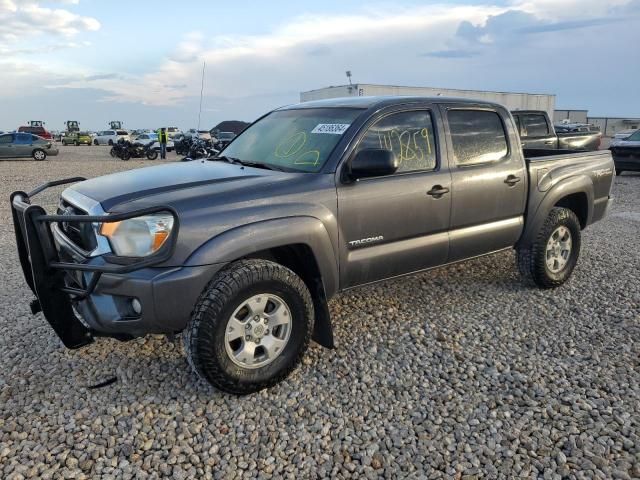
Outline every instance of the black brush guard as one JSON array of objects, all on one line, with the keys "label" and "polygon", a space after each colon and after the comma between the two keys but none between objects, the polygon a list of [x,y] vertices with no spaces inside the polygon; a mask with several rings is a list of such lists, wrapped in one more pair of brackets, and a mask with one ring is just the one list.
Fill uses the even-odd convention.
[{"label": "black brush guard", "polygon": [[[31,198],[49,188],[85,180],[82,176],[46,183],[27,193],[18,191],[11,194],[10,201],[19,258],[25,279],[36,298],[31,304],[32,313],[42,312],[51,326],[67,348],[76,349],[93,342],[94,336],[106,336],[88,328],[78,319],[73,308],[73,303],[85,299],[95,290],[102,273],[123,274],[155,265],[168,260],[173,252],[177,236],[178,218],[174,209],[166,206],[142,209],[121,214],[113,214],[100,216],[80,215],[48,215],[42,206],[31,204]],[[111,223],[158,212],[170,212],[174,217],[173,229],[169,239],[157,253],[144,258],[118,257],[112,254],[103,254],[104,265],[94,265],[61,261],[51,232],[51,224],[63,222],[88,222]],[[66,274],[70,271],[91,272],[91,276],[85,287],[81,285],[69,286],[65,280],[73,277]]]}]

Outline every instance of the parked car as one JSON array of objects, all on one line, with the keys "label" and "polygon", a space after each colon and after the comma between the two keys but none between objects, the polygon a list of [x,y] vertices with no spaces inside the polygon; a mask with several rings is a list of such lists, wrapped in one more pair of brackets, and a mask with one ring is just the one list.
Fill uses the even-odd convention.
[{"label": "parked car", "polygon": [[616,174],[619,175],[625,171],[640,171],[640,130],[636,130],[631,135],[624,138],[614,139],[609,148],[612,154],[615,164]]},{"label": "parked car", "polygon": [[97,132],[97,134],[93,140],[94,145],[111,145],[116,144],[118,140],[122,139],[130,142],[130,137],[129,133],[125,130],[104,130],[106,131]]},{"label": "parked car", "polygon": [[599,130],[595,131],[588,130],[575,132],[556,132],[552,123],[546,111],[530,110],[518,110],[511,112],[516,122],[520,135],[521,140],[524,148],[561,150],[565,149],[570,150],[597,150],[600,148],[602,135]]},{"label": "parked car", "polygon": [[244,131],[216,158],[127,171],[80,182],[62,191],[58,216],[44,217],[36,199],[15,191],[11,200],[19,256],[25,276],[36,298],[31,311],[41,311],[67,347],[77,348],[92,342],[94,336],[111,336],[124,340],[147,334],[182,332],[190,364],[201,377],[223,391],[244,395],[278,383],[301,361],[310,339],[333,348],[333,335],[328,300],[341,291],[515,247],[518,266],[525,279],[543,288],[558,287],[569,279],[579,257],[582,229],[604,217],[612,202],[613,164],[610,151],[571,153],[521,149],[516,124],[507,110],[498,104],[461,99],[405,97],[355,97],[296,104],[268,113]]},{"label": "parked car", "polygon": [[176,127],[167,127],[167,133],[168,137],[172,139],[177,136],[183,133]]},{"label": "parked car", "polygon": [[63,145],[70,145],[72,144],[77,146],[81,145],[88,145],[88,146],[92,145],[92,139],[91,135],[87,132],[69,132],[63,137],[61,141]]},{"label": "parked car", "polygon": [[221,149],[226,147],[236,136],[236,134],[232,132],[219,132],[216,137],[217,141],[216,144],[216,148]]},{"label": "parked car", "polygon": [[35,160],[41,161],[46,159],[49,156],[54,156],[58,154],[58,150],[52,140],[43,138],[30,133],[23,133],[15,132],[0,135],[0,158],[16,158],[31,157]]},{"label": "parked car", "polygon": [[[155,133],[146,133],[139,135],[132,140],[132,143],[139,143],[145,145],[150,144],[148,143],[153,143],[152,148],[155,150],[160,150],[160,145],[158,141],[158,135]],[[171,140],[167,140],[167,151],[170,152],[174,150],[174,142]]]},{"label": "parked car", "polygon": [[53,135],[42,126],[20,126],[17,131],[23,133],[30,133],[34,135],[38,136],[46,140],[53,140]]},{"label": "parked car", "polygon": [[617,133],[616,133],[612,139],[612,141],[627,138],[638,131],[638,129],[627,129],[629,130],[624,130]]}]

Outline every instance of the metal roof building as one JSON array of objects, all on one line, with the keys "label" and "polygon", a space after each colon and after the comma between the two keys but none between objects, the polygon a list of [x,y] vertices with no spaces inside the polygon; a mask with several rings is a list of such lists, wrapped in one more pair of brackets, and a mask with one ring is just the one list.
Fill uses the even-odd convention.
[{"label": "metal roof building", "polygon": [[433,97],[437,96],[467,98],[493,102],[504,105],[510,110],[545,110],[552,119],[555,107],[555,95],[530,93],[501,92],[427,87],[417,87],[365,84],[355,84],[351,85],[332,86],[300,93],[300,102],[341,97],[364,96],[386,96],[390,95],[397,96],[418,96]]}]

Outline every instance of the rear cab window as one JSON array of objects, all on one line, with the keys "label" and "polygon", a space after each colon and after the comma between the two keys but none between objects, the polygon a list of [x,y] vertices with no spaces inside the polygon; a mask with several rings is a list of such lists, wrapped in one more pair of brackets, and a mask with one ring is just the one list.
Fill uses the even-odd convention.
[{"label": "rear cab window", "polygon": [[470,166],[498,161],[507,156],[508,150],[507,136],[502,119],[497,112],[489,110],[455,109],[448,111],[447,116],[455,161],[458,166]]}]

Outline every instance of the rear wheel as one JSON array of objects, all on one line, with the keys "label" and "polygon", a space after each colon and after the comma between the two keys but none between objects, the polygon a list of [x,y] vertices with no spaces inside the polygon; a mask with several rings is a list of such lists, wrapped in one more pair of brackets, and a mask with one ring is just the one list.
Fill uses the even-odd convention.
[{"label": "rear wheel", "polygon": [[615,170],[616,176],[618,176],[622,174],[623,172],[623,170],[616,168]]},{"label": "rear wheel", "polygon": [[555,207],[551,211],[542,226],[533,244],[528,247],[520,247],[517,252],[517,259],[519,270],[523,276],[542,288],[554,288],[560,286],[569,279],[578,260],[581,243],[581,229],[579,221],[574,212],[568,209]]},{"label": "rear wheel", "polygon": [[253,259],[236,262],[219,273],[208,285],[198,301],[184,335],[184,340],[189,362],[199,376],[219,389],[230,393],[248,394],[276,384],[288,376],[301,360],[308,346],[313,328],[314,316],[313,305],[309,291],[303,281],[291,270],[279,264],[265,260]]},{"label": "rear wheel", "polygon": [[127,151],[126,149],[122,151],[121,158],[123,161],[127,161],[131,158],[131,154],[128,149]]},{"label": "rear wheel", "polygon": [[113,146],[110,150],[110,155],[115,158],[117,156],[116,151],[114,147]]},{"label": "rear wheel", "polygon": [[75,146],[79,146],[80,145],[78,141],[75,141],[74,144]]},{"label": "rear wheel", "polygon": [[35,149],[32,153],[32,157],[37,161],[42,161],[46,159],[47,155],[45,151],[41,149]]},{"label": "rear wheel", "polygon": [[112,146],[113,144],[113,140],[110,139],[108,142],[108,145]]},{"label": "rear wheel", "polygon": [[156,160],[158,157],[158,152],[155,150],[148,150],[146,154],[147,158],[150,160]]}]

